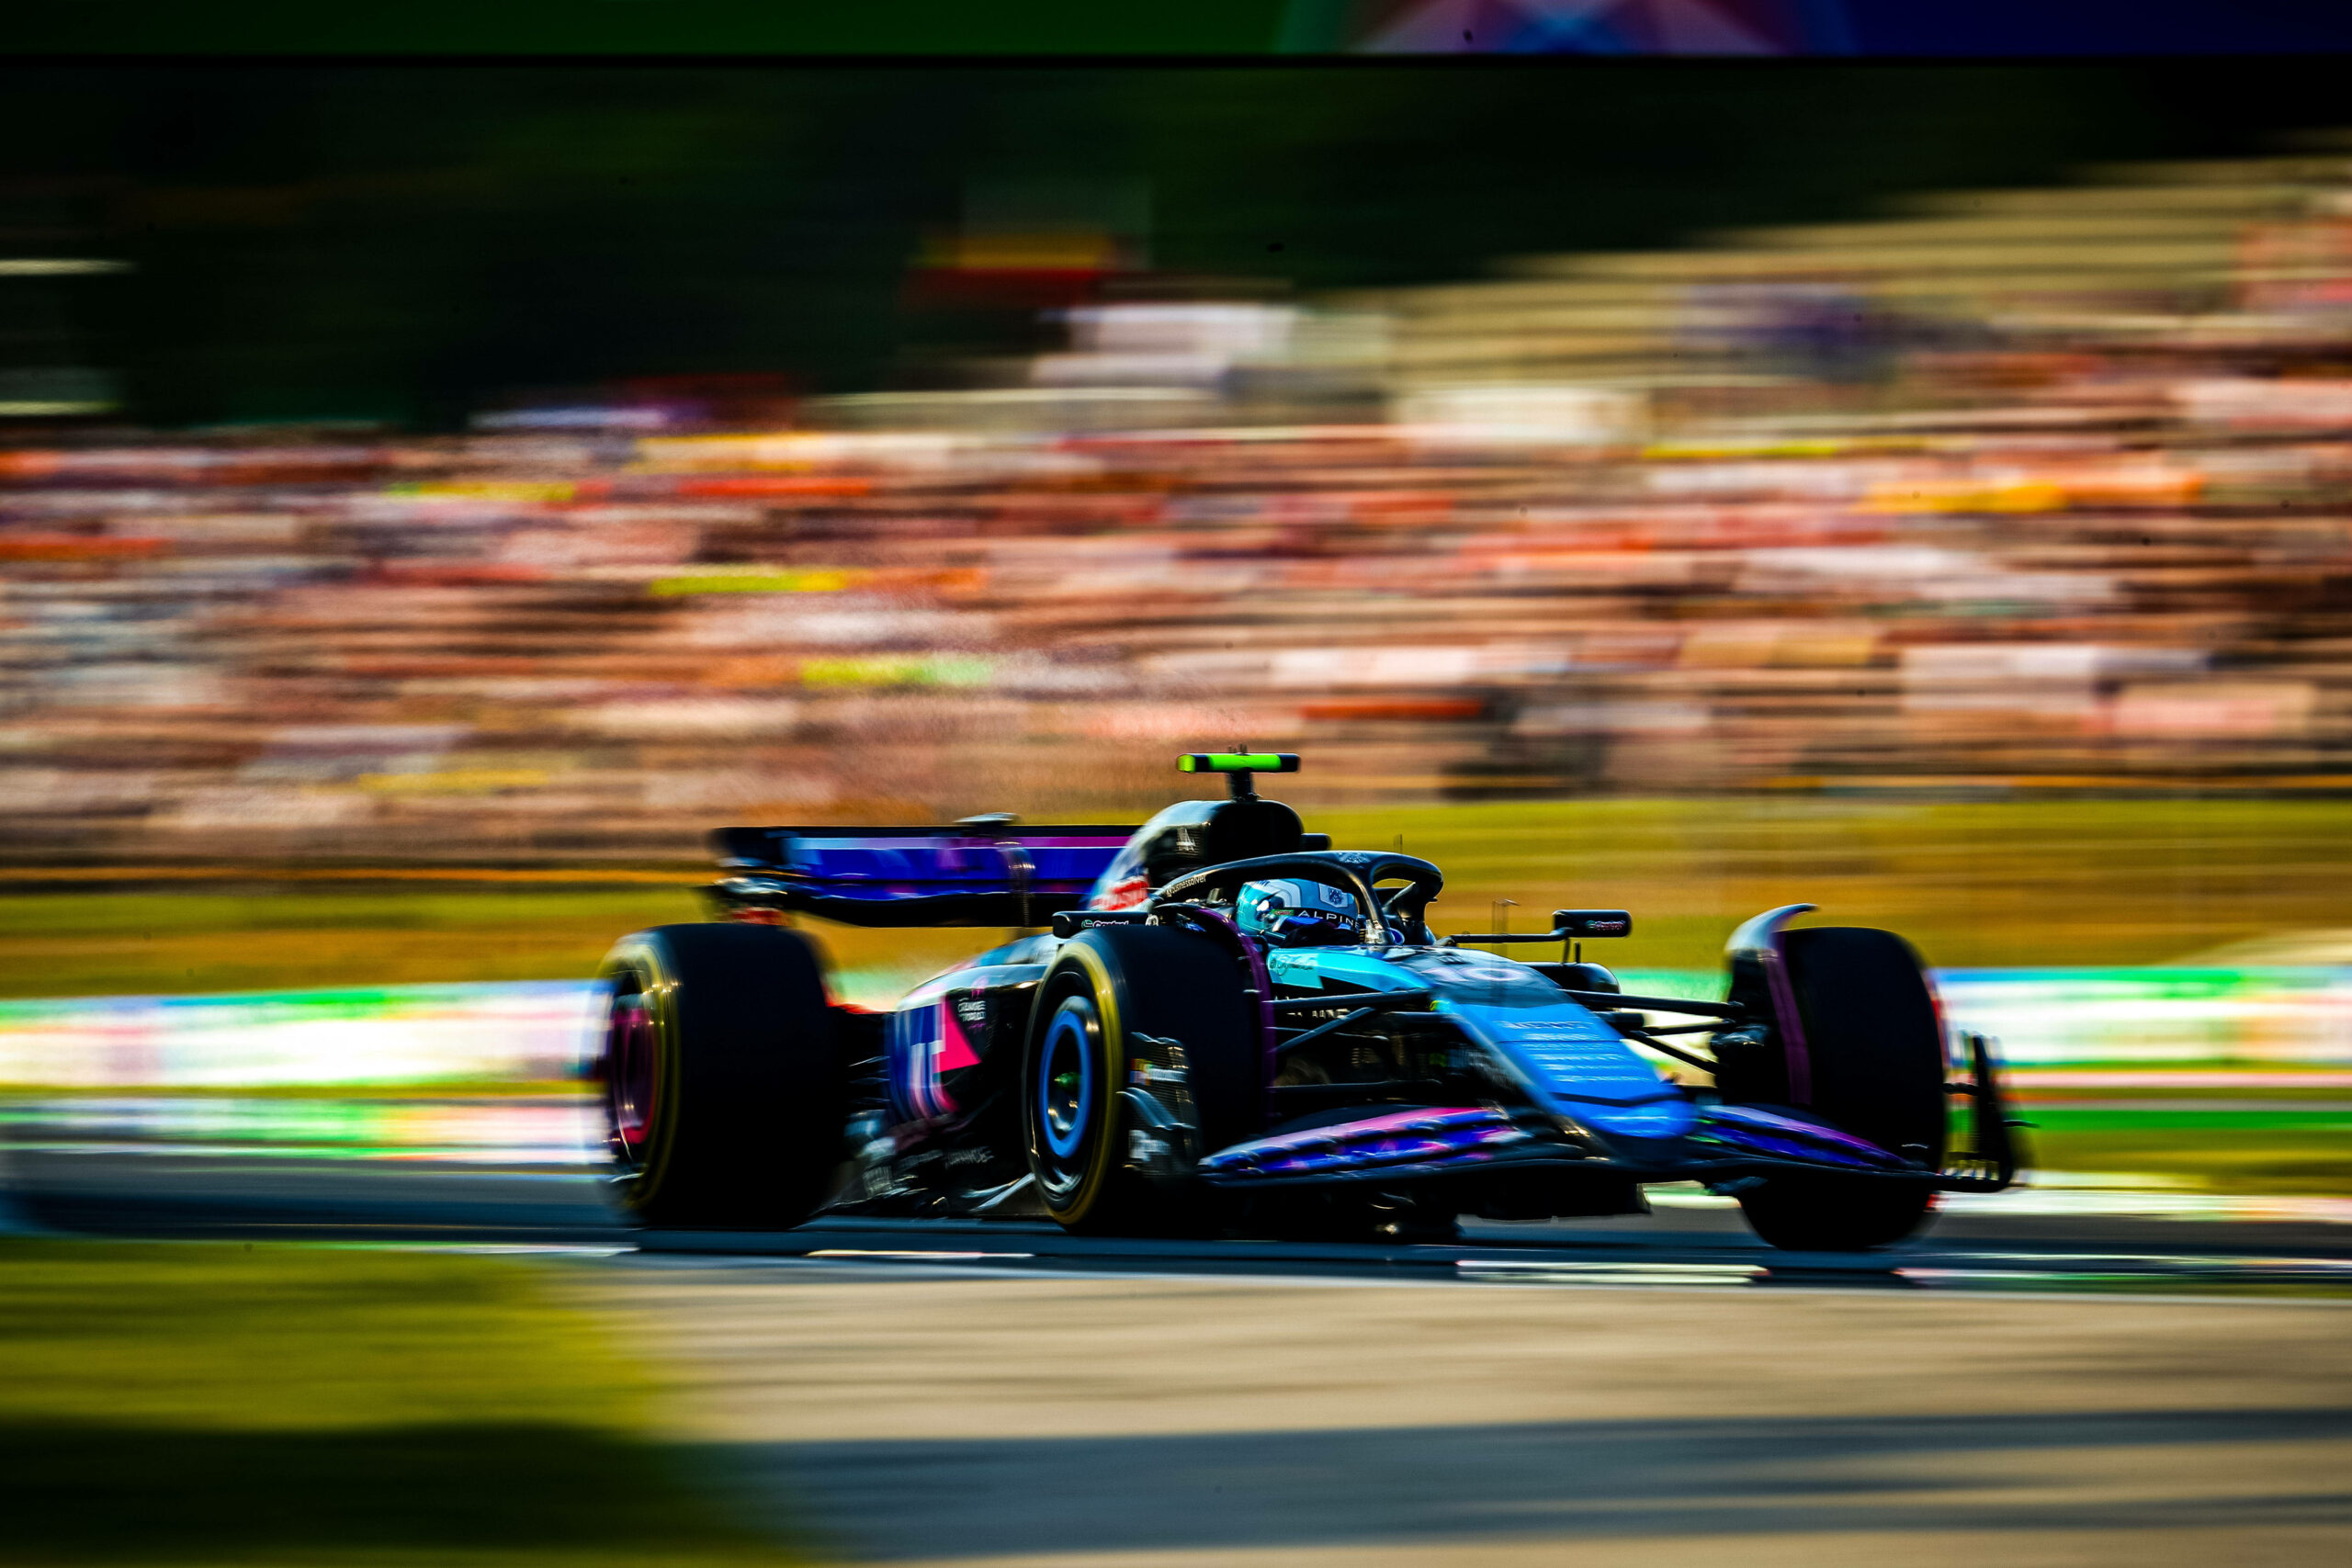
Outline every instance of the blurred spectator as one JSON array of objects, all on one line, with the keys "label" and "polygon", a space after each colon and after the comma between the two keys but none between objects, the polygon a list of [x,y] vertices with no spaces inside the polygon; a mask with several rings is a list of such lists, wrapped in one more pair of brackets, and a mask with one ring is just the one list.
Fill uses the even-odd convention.
[{"label": "blurred spectator", "polygon": [[1690,253],[1529,262],[1489,282],[1308,305],[1099,302],[1064,314],[1070,342],[995,388],[791,404],[778,383],[647,383],[605,400],[571,394],[486,414],[466,437],[18,435],[0,452],[0,801],[17,857],[300,854],[496,858],[673,855],[720,819],[1137,810],[1166,793],[1165,754],[1188,744],[1280,743],[1317,753],[1300,799],[1844,786],[2306,789],[2352,784],[2352,652],[2341,608],[2352,576],[2352,261],[2342,158],[2122,172],[2103,186],[1925,199],[1911,217],[1741,237]]}]

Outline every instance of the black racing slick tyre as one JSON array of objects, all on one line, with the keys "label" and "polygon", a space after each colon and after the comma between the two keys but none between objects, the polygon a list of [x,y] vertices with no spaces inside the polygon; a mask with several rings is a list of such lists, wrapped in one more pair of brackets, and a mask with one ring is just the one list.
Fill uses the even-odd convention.
[{"label": "black racing slick tyre", "polygon": [[1091,1234],[1148,1234],[1197,1224],[1208,1194],[1180,1183],[1154,1183],[1129,1167],[1119,1093],[1129,1082],[1136,1039],[1145,1034],[1181,1044],[1184,1062],[1183,1093],[1204,1154],[1258,1134],[1263,1128],[1264,1066],[1261,1036],[1235,958],[1213,940],[1193,933],[1158,927],[1123,926],[1090,929],[1062,947],[1039,988],[1020,1081],[1023,1143],[1039,1197],[1050,1216],[1069,1230]]},{"label": "black racing slick tyre", "polygon": [[605,959],[603,974],[612,987],[603,1063],[607,1133],[620,1204],[639,1223],[664,1228],[771,1229],[796,1226],[813,1213],[839,1161],[843,1115],[842,1053],[816,953],[797,932],[772,927],[715,922],[658,927],[623,938]]},{"label": "black racing slick tyre", "polygon": [[[1809,1108],[1834,1124],[1935,1170],[1942,1162],[1949,1131],[1941,1021],[1919,956],[1904,939],[1889,931],[1858,928],[1804,928],[1784,933],[1784,953],[1805,1040],[1811,1083]],[[1918,1231],[1933,1209],[1933,1190],[1926,1181],[1808,1175],[1773,1178],[1739,1198],[1754,1232],[1774,1247],[1798,1250],[1866,1250],[1897,1242]]]},{"label": "black racing slick tyre", "polygon": [[1771,1177],[1763,1186],[1739,1194],[1740,1206],[1752,1231],[1770,1246],[1785,1250],[1841,1252],[1868,1251],[1901,1241],[1920,1230],[1932,1208],[1932,1193],[1925,1185],[1861,1178],[1804,1176]]}]

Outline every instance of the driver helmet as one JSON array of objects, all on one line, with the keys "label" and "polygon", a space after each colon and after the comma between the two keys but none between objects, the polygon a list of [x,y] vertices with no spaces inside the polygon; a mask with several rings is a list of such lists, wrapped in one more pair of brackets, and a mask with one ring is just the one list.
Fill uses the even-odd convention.
[{"label": "driver helmet", "polygon": [[1342,889],[1309,879],[1280,879],[1251,882],[1242,886],[1236,900],[1236,919],[1239,926],[1278,946],[1353,945],[1363,941],[1362,917],[1354,897]]}]

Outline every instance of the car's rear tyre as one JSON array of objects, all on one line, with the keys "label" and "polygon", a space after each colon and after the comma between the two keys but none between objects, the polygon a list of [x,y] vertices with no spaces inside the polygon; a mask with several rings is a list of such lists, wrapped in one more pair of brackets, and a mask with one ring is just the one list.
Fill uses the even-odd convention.
[{"label": "car's rear tyre", "polygon": [[1122,926],[1090,929],[1064,946],[1041,984],[1020,1082],[1023,1144],[1039,1197],[1050,1216],[1069,1230],[1092,1234],[1147,1234],[1201,1226],[1214,1205],[1206,1190],[1182,1183],[1154,1182],[1129,1168],[1118,1095],[1129,1081],[1136,1035],[1177,1042],[1184,1053],[1183,1089],[1205,1154],[1261,1132],[1264,1069],[1259,1030],[1233,957],[1206,937],[1159,927]]},{"label": "car's rear tyre", "polygon": [[[1805,1037],[1811,1088],[1808,1109],[1842,1129],[1934,1170],[1941,1166],[1949,1131],[1941,1021],[1918,954],[1901,937],[1887,931],[1858,928],[1806,928],[1785,932],[1783,950]],[[1742,1208],[1756,1234],[1774,1247],[1800,1250],[1866,1250],[1900,1241],[1918,1230],[1933,1210],[1933,1190],[1924,1182],[1808,1175],[1772,1178],[1741,1196]]]},{"label": "car's rear tyre", "polygon": [[708,923],[658,927],[621,939],[602,969],[612,987],[603,1065],[607,1134],[620,1204],[634,1219],[660,1227],[768,1229],[797,1225],[815,1210],[839,1161],[843,1111],[842,1053],[818,958],[807,940],[788,930],[747,924]]}]

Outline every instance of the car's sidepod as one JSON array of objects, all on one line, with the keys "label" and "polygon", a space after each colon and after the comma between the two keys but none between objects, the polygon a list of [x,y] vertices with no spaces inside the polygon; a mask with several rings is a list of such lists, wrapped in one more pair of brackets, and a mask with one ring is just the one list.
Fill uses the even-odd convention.
[{"label": "car's sidepod", "polygon": [[1698,1120],[1694,1103],[1625,1043],[1616,1030],[1532,969],[1484,953],[1454,948],[1329,948],[1270,953],[1271,976],[1285,990],[1353,991],[1425,989],[1432,993],[1431,1010],[1446,1016],[1541,1108],[1577,1130],[1611,1144],[1652,1145],[1690,1133]]}]

